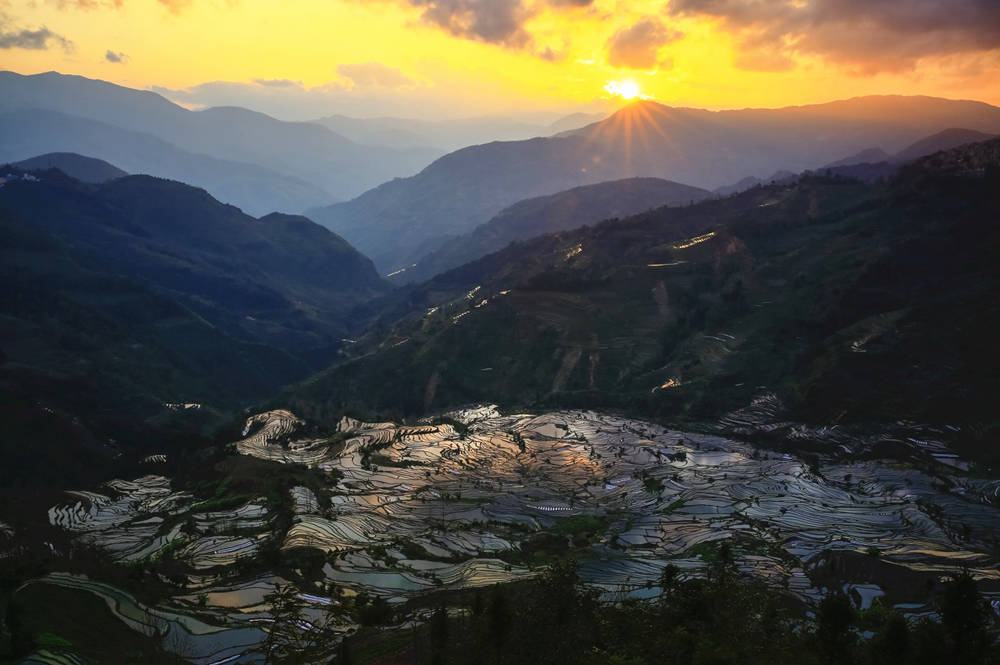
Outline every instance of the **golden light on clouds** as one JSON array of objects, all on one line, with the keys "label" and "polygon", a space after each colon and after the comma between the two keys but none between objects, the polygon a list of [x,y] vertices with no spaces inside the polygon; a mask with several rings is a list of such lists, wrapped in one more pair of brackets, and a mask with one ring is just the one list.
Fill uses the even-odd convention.
[{"label": "golden light on clouds", "polygon": [[667,104],[721,108],[799,104],[869,94],[921,94],[979,99],[1000,104],[1000,4],[994,0],[954,0],[949,12],[918,0],[861,3],[851,0],[635,0],[292,0],[278,3],[271,0],[49,0],[21,3],[0,1],[0,56],[4,68],[24,73],[54,70],[158,90],[190,106],[261,101],[283,95],[298,102],[306,116],[314,108],[345,109],[354,114],[461,115],[608,107],[623,99],[652,98]]}]

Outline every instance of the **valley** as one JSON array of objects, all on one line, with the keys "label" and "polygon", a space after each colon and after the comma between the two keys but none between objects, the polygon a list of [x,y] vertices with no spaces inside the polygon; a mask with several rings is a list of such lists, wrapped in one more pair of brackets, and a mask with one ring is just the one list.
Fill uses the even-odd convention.
[{"label": "valley", "polygon": [[[0,53],[43,59],[56,53],[88,77],[28,67],[0,76],[0,332],[0,661],[20,665],[935,665],[1000,663],[1000,347],[1000,225],[1000,106],[924,94],[875,94],[886,80],[863,68],[865,84],[826,89],[831,71],[800,31],[775,27],[745,2],[746,24],[735,25],[734,3],[667,2],[659,12],[620,21],[630,2],[503,2],[307,3],[274,11],[249,3],[152,2],[164,34],[220,11],[255,19],[239,29],[219,17],[190,33],[206,43],[252,37],[228,54],[169,51],[184,75],[131,78],[147,60],[63,34],[64,20],[131,23],[150,8],[101,2],[32,3],[30,28],[0,11]],[[733,60],[744,85],[695,73],[672,49],[722,29],[736,51],[757,40],[784,45],[775,60]],[[787,63],[805,56],[821,93],[775,93]],[[832,20],[808,0],[768,6],[787,23]],[[221,77],[240,60],[261,68],[232,80],[189,80],[190,56]],[[591,53],[574,51],[566,16],[602,35]],[[603,96],[560,89],[596,67]],[[469,49],[445,78],[444,46],[456,40]],[[290,15],[294,47],[264,47]],[[925,27],[949,22],[926,5],[913,20]],[[885,7],[852,8],[868,28]],[[539,75],[510,88],[525,58]],[[904,91],[927,78],[916,57]],[[400,68],[380,62],[396,48],[409,52]],[[978,6],[964,20],[987,25],[992,14]],[[96,79],[92,60],[119,76]],[[295,78],[278,66],[295,52]]]}]

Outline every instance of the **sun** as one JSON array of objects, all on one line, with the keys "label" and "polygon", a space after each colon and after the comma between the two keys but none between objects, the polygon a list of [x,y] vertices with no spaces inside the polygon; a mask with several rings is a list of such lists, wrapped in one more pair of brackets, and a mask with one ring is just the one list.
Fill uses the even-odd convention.
[{"label": "sun", "polygon": [[605,85],[604,89],[612,95],[618,96],[625,100],[642,99],[648,99],[648,97],[642,93],[638,83],[631,79],[620,81],[610,81]]}]

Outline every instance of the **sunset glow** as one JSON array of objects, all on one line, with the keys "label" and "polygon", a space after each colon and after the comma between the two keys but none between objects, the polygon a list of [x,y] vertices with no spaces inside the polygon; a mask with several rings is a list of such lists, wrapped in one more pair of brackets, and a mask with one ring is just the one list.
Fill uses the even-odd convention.
[{"label": "sunset glow", "polygon": [[604,88],[609,94],[620,97],[628,101],[636,99],[648,99],[649,97],[641,92],[638,84],[632,80],[626,80],[622,81],[610,81]]},{"label": "sunset glow", "polygon": [[[770,11],[759,11],[757,2],[696,3],[686,0],[559,2],[553,0],[455,1],[379,0],[371,2],[312,0],[278,3],[262,0],[93,0],[7,4],[0,13],[3,68],[28,74],[54,70],[155,90],[189,107],[231,104],[265,109],[278,115],[311,117],[338,111],[353,115],[467,115],[538,111],[609,110],[617,101],[647,96],[665,104],[719,108],[800,104],[868,94],[922,94],[1000,102],[996,73],[1000,67],[1000,42],[984,28],[989,19],[965,12],[933,12],[926,6],[911,30],[877,7],[849,16],[833,0],[775,1]],[[276,111],[271,101],[280,93],[297,100]],[[926,23],[941,39],[919,32]]]}]

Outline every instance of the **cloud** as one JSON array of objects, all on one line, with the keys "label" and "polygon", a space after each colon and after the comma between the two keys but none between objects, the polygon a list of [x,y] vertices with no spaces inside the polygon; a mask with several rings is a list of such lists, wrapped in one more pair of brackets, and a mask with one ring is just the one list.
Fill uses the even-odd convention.
[{"label": "cloud", "polygon": [[46,50],[55,46],[61,47],[65,52],[73,51],[73,43],[68,39],[51,31],[47,27],[43,26],[35,30],[14,28],[10,30],[4,16],[0,16],[0,49],[6,50],[11,49]]},{"label": "cloud", "polygon": [[658,18],[646,17],[631,26],[619,30],[607,41],[608,63],[615,67],[638,69],[654,69],[658,63],[658,52],[661,47],[683,37],[683,33],[666,27]]},{"label": "cloud", "polygon": [[177,14],[191,5],[192,0],[159,0],[159,2],[167,8],[171,13]]},{"label": "cloud", "polygon": [[529,15],[528,10],[520,0],[409,0],[410,4],[423,10],[421,16],[423,21],[437,26],[456,36],[491,43],[517,47],[525,46],[530,40],[528,33],[523,29],[523,23]]},{"label": "cloud", "polygon": [[87,10],[107,8],[120,8],[124,5],[124,0],[56,0],[55,4],[60,10],[70,8]]},{"label": "cloud", "polygon": [[[593,6],[594,0],[402,0],[406,4],[420,9],[422,22],[438,27],[457,37],[494,44],[517,49],[526,49],[532,47],[532,37],[525,28],[525,22],[546,6],[569,11]],[[546,51],[541,49],[538,54],[545,58]]]},{"label": "cloud", "polygon": [[672,0],[666,10],[673,15],[711,17],[720,20],[724,27],[738,35],[741,52],[735,64],[746,69],[779,69],[791,67],[793,55],[816,56],[847,67],[861,74],[872,74],[884,71],[897,72],[913,68],[922,57],[1000,50],[1000,2],[995,0],[790,0]]},{"label": "cloud", "polygon": [[253,82],[261,86],[277,88],[302,87],[302,82],[285,78],[283,79],[270,79],[254,78]]},{"label": "cloud", "polygon": [[377,62],[364,63],[344,64],[338,65],[336,69],[337,73],[351,81],[353,85],[363,87],[374,86],[388,88],[410,87],[416,83],[399,70]]},{"label": "cloud", "polygon": [[121,52],[116,52],[109,49],[105,54],[105,60],[111,63],[122,64],[126,63],[128,61],[128,57],[125,53]]}]

